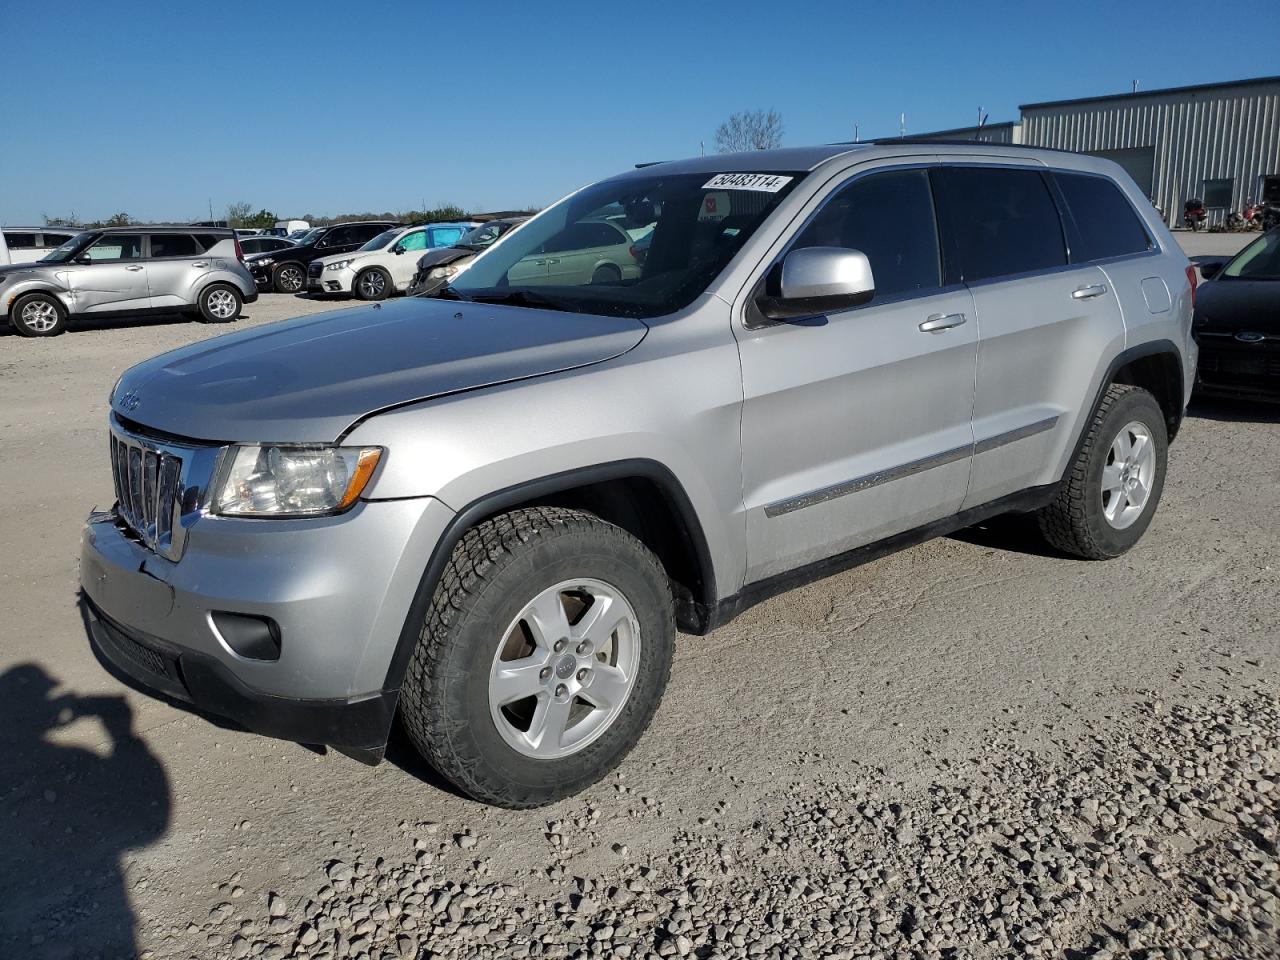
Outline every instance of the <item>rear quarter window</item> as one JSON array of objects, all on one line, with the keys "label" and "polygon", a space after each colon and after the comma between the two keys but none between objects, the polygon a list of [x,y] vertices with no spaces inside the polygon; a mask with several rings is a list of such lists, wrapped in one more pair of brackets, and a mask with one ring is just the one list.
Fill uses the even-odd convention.
[{"label": "rear quarter window", "polygon": [[944,226],[965,283],[1065,266],[1067,259],[1061,219],[1046,182],[1039,171],[1020,168],[978,167],[942,167],[937,176],[938,195],[945,215]]},{"label": "rear quarter window", "polygon": [[163,258],[194,257],[204,252],[192,235],[178,234],[159,234],[151,236],[151,258]]},{"label": "rear quarter window", "polygon": [[35,234],[26,232],[11,232],[5,231],[4,236],[7,246],[11,249],[31,249],[37,246]]},{"label": "rear quarter window", "polygon": [[1106,177],[1056,172],[1053,176],[1062,194],[1075,229],[1070,251],[1072,262],[1086,262],[1146,252],[1152,248],[1152,241],[1138,215],[1117,185]]}]

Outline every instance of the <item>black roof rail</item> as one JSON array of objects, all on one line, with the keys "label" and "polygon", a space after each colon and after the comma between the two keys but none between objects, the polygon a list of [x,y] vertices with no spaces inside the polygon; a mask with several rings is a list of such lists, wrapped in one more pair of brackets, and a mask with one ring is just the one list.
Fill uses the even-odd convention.
[{"label": "black roof rail", "polygon": [[1079,152],[1056,148],[1041,146],[1033,144],[925,137],[916,138],[908,136],[880,138],[859,142],[880,145],[897,145],[910,144],[948,146],[982,147],[996,149],[1033,150],[1066,153],[1074,153]]}]

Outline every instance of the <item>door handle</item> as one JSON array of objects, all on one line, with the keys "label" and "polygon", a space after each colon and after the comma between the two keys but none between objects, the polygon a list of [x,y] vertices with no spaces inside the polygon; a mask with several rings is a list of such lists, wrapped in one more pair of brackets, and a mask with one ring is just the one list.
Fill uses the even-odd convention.
[{"label": "door handle", "polygon": [[548,265],[556,264],[560,262],[560,258],[552,258],[547,260],[544,262]]},{"label": "door handle", "polygon": [[124,268],[128,271],[135,272],[142,271],[144,268],[140,265],[129,265]]},{"label": "door handle", "polygon": [[951,314],[938,314],[932,315],[918,325],[921,332],[936,332],[959,326],[966,322],[966,317],[964,313],[953,313]]},{"label": "door handle", "polygon": [[207,268],[209,264],[204,261],[198,261],[191,264],[196,268]]},{"label": "door handle", "polygon": [[1107,291],[1107,287],[1103,284],[1094,284],[1080,287],[1073,291],[1071,295],[1073,299],[1082,300],[1089,299],[1104,295]]}]

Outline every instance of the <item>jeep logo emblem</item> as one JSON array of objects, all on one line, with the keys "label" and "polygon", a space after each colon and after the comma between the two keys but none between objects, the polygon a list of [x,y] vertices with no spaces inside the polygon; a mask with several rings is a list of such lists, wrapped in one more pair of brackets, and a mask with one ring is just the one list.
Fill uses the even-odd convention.
[{"label": "jeep logo emblem", "polygon": [[118,399],[117,403],[120,408],[127,412],[131,412],[135,410],[140,402],[140,396],[134,391],[130,390],[125,393]]}]

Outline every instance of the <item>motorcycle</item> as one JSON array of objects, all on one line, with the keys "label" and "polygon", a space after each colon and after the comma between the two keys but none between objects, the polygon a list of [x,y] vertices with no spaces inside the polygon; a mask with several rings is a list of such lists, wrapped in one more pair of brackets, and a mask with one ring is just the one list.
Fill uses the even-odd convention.
[{"label": "motorcycle", "polygon": [[1190,198],[1184,204],[1184,225],[1193,231],[1197,231],[1204,227],[1207,217],[1207,213],[1202,200],[1198,198]]}]

